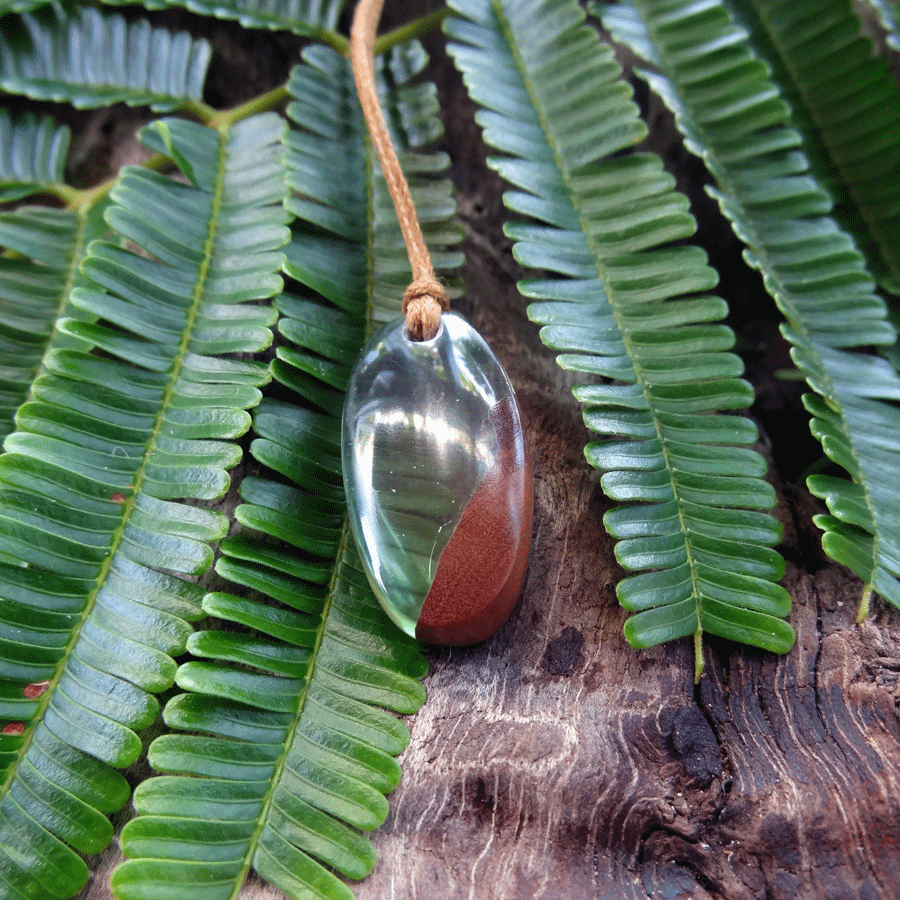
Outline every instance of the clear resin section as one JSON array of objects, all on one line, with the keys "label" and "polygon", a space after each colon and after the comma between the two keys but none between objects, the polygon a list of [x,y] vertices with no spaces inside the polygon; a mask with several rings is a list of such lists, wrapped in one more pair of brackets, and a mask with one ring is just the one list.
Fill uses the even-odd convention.
[{"label": "clear resin section", "polygon": [[364,348],[351,376],[344,408],[342,447],[344,479],[352,527],[374,592],[389,615],[406,633],[434,643],[469,644],[487,637],[506,619],[522,588],[530,539],[532,499],[531,474],[518,410],[508,377],[483,339],[458,314],[443,314],[440,332],[430,341],[416,342],[407,339],[402,318],[380,330]]}]

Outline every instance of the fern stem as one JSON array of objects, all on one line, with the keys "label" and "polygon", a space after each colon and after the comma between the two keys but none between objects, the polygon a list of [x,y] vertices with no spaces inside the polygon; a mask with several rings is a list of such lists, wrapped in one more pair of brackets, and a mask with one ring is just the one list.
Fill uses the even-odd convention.
[{"label": "fern stem", "polygon": [[99,201],[107,195],[116,182],[117,176],[91,188],[84,189],[77,192],[67,203],[67,209],[77,213],[83,215]]},{"label": "fern stem", "polygon": [[[85,595],[86,600],[78,621],[71,629],[70,636],[61,659],[68,660],[74,653],[75,648],[81,637],[85,624],[94,610],[98,594],[107,578],[134,507],[134,494],[122,504],[120,524],[110,546],[110,550],[99,571],[91,589]],[[27,735],[18,749],[16,763],[8,768],[7,776],[0,785],[0,796],[6,796],[14,780],[18,777],[19,765],[27,757],[39,724],[42,723],[59,684],[66,673],[67,665],[63,663],[57,667],[38,703],[37,709],[31,718],[31,726]],[[73,262],[82,255],[87,224],[87,207],[81,207],[77,209],[80,218],[77,238],[72,251]],[[47,345],[52,345],[53,338],[58,332],[58,324],[74,282],[75,266],[70,264],[68,282],[61,293],[62,301],[59,311],[54,320],[53,333]],[[46,354],[36,377],[46,371]],[[33,400],[33,385],[26,400]],[[77,191],[79,196],[87,192]],[[10,562],[21,564],[19,560]]]},{"label": "fern stem", "polygon": [[328,31],[317,35],[319,41],[343,56],[347,56],[349,52],[349,39],[338,32]]},{"label": "fern stem", "polygon": [[572,173],[567,165],[552,127],[546,120],[543,101],[538,95],[526,64],[520,52],[506,11],[499,4],[494,3],[495,13],[506,33],[509,47],[532,103],[542,130],[567,188],[587,245],[595,261],[597,274],[606,294],[606,298],[634,370],[635,380],[640,387],[652,417],[654,429],[659,439],[673,498],[676,504],[680,532],[684,537],[685,552],[698,623],[694,636],[695,654],[695,679],[699,679],[703,670],[702,640],[703,632],[700,607],[701,593],[694,551],[684,519],[683,502],[679,488],[673,476],[674,467],[654,403],[650,395],[646,374],[642,369],[630,331],[624,322],[620,300],[609,287],[611,281],[603,253],[597,242],[573,184]]},{"label": "fern stem", "polygon": [[[108,553],[94,581],[94,586],[86,596],[86,601],[78,622],[73,629],[63,657],[66,661],[72,656],[86,624],[93,613],[101,590],[118,555],[145,479],[151,452],[163,428],[165,413],[171,406],[176,382],[181,371],[181,364],[187,354],[189,344],[207,276],[224,185],[225,151],[219,153],[219,169],[216,180],[216,188],[213,198],[210,228],[203,250],[203,262],[198,276],[184,333],[152,431],[144,457],[132,480],[132,492],[122,503],[120,523],[113,536]],[[60,665],[42,699],[39,713],[33,721],[41,722],[56,688],[66,671],[66,665]],[[29,739],[19,750],[19,760],[23,759],[36,729],[32,729]],[[0,793],[4,794],[18,766],[10,768],[11,773]],[[82,206],[82,236],[86,208]],[[101,186],[109,190],[111,184]],[[158,155],[151,160],[165,157]]]},{"label": "fern stem", "polygon": [[703,653],[703,632],[702,628],[698,628],[694,633],[694,651],[695,655],[694,678],[695,684],[699,683],[705,668]]},{"label": "fern stem", "polygon": [[[810,72],[808,41],[792,44],[781,21],[783,14],[768,0],[733,0],[732,9],[736,18],[749,31],[751,43],[756,42],[758,52],[777,73],[780,69],[788,80],[789,90],[787,97],[793,108],[794,123],[803,134],[806,143],[818,141],[824,153],[821,162],[811,153],[812,173],[829,188],[836,201],[832,214],[846,231],[854,236],[876,277],[892,285],[900,275],[900,258],[896,244],[896,203],[891,215],[879,210],[878,203],[860,175],[854,170],[859,166],[862,138],[852,142],[834,121],[837,111],[832,100],[813,88]],[[878,77],[866,80],[866,92],[885,101],[896,105],[897,89],[882,59],[874,55]],[[835,0],[834,9],[842,17],[840,28],[853,28],[858,37],[860,22],[850,0]],[[896,189],[895,172],[889,172],[881,180],[884,198]],[[890,135],[897,127],[896,113],[883,122],[884,134]],[[862,78],[862,64],[847,69],[843,77],[847,79]],[[868,116],[878,116],[878,108],[862,106]],[[871,40],[865,38],[868,55],[872,54]],[[852,59],[851,44],[845,48]],[[870,160],[870,165],[877,165],[877,160]]]},{"label": "fern stem", "polygon": [[315,668],[328,626],[328,614],[334,602],[339,574],[348,540],[352,540],[349,518],[345,514],[326,600],[320,615],[320,623],[310,654],[309,665],[303,680],[303,685],[298,694],[293,720],[286,729],[283,739],[284,752],[276,762],[270,781],[270,786],[262,802],[254,833],[247,843],[248,851],[242,863],[242,874],[234,878],[234,890],[226,900],[236,900],[243,887],[246,876],[253,867],[254,856],[264,830],[269,824],[269,816],[282,781],[288,758],[293,748],[307,702]]},{"label": "fern stem", "polygon": [[873,588],[871,584],[867,584],[865,588],[860,602],[859,609],[857,614],[856,623],[860,624],[867,619],[870,611],[870,604]]},{"label": "fern stem", "polygon": [[423,36],[430,33],[438,28],[449,13],[449,9],[443,8],[428,14],[386,33],[376,40],[374,46],[374,51],[376,55],[383,53],[397,45]]},{"label": "fern stem", "polygon": [[[230,110],[218,111],[205,104],[192,104],[189,109],[209,127],[224,133],[237,123],[258,113],[270,110],[278,106],[288,98],[287,84],[283,84]],[[52,190],[55,195],[66,202],[67,208],[75,212],[84,213],[107,195],[118,181],[118,175],[92,187],[80,190],[64,185],[55,185]],[[173,165],[171,159],[163,154],[155,154],[139,164],[144,168],[155,171],[161,171]]]},{"label": "fern stem", "polygon": [[[644,0],[633,0],[633,5],[655,50],[654,62],[664,77],[672,83],[679,101],[673,108],[679,128],[693,139],[688,144],[697,152],[702,148],[702,156],[718,187],[708,191],[717,201],[724,215],[732,221],[739,236],[753,252],[754,265],[761,272],[767,289],[792,330],[786,337],[796,347],[803,344],[812,347],[829,346],[829,335],[815,328],[799,303],[796,274],[779,262],[764,230],[775,220],[793,227],[800,236],[803,228],[822,218],[822,214],[810,200],[804,210],[763,215],[753,206],[753,196],[748,197],[745,174],[730,158],[715,130],[715,122],[711,128],[701,115],[695,115],[696,102],[685,85],[684,76],[672,62],[672,51],[667,42],[672,40],[659,32],[652,6]],[[871,574],[857,572],[866,583],[859,610],[859,622],[867,615],[874,581],[882,558],[878,505],[872,491],[861,443],[850,424],[844,393],[836,381],[834,365],[822,357],[820,371],[815,372],[816,380],[810,380],[810,387],[824,398],[841,420],[846,434],[847,453],[864,477],[854,478],[863,493],[863,504],[872,523]],[[748,8],[754,6],[762,28],[772,31],[758,0],[748,0]],[[657,84],[651,72],[646,76],[652,88]],[[790,60],[779,57],[786,71]],[[809,379],[810,371],[804,368],[802,375]],[[773,41],[773,52],[780,51]]]},{"label": "fern stem", "polygon": [[[289,98],[288,87],[286,82],[229,110],[218,110],[202,102],[191,101],[184,107],[184,111],[192,114],[209,127],[225,132],[236,123],[259,113],[271,110],[285,103]],[[375,41],[375,54],[381,54],[398,44],[429,33],[438,28],[449,12],[446,8],[426,15],[386,33]],[[115,176],[97,186],[81,190],[62,184],[52,186],[49,190],[73,211],[83,213],[108,194],[117,180]],[[319,36],[322,42],[344,56],[349,55],[349,40],[336,32],[328,32]],[[141,163],[144,168],[159,171],[172,164],[166,155],[158,154]]]},{"label": "fern stem", "polygon": [[47,191],[58,199],[68,205],[74,202],[80,194],[79,190],[67,184],[61,183],[46,187]]},{"label": "fern stem", "polygon": [[279,106],[289,98],[287,84],[283,84],[240,105],[228,110],[216,112],[206,123],[209,127],[222,131],[229,129],[236,123],[259,113],[271,110]]},{"label": "fern stem", "polygon": [[182,111],[193,115],[205,124],[209,125],[216,117],[220,113],[213,107],[200,101],[188,101]]},{"label": "fern stem", "polygon": [[[57,340],[59,333],[59,323],[65,312],[71,291],[74,286],[80,262],[84,255],[87,242],[86,236],[88,232],[88,218],[86,210],[78,210],[78,225],[68,267],[68,275],[65,285],[60,293],[60,301],[46,345],[48,350],[53,347]],[[47,372],[47,353],[45,352],[40,367],[34,377],[34,381]],[[33,381],[25,402],[34,401],[34,383]]]},{"label": "fern stem", "polygon": [[[98,202],[107,196],[119,179],[119,174],[93,187],[75,191],[66,208],[80,214],[84,214]],[[154,154],[139,165],[147,170],[161,171],[171,166],[172,162],[170,158],[163,154]]]}]

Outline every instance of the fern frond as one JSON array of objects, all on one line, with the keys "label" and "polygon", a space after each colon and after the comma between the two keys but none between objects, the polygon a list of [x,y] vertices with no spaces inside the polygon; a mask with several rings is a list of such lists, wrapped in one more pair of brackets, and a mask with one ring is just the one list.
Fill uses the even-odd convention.
[{"label": "fern frond", "polygon": [[720,321],[727,311],[723,301],[705,294],[717,281],[700,249],[663,246],[689,236],[695,227],[684,197],[676,193],[658,158],[644,154],[608,158],[643,138],[644,130],[611,50],[601,46],[576,3],[499,0],[456,0],[451,6],[469,20],[448,19],[446,26],[452,54],[474,99],[486,109],[477,115],[487,142],[505,154],[491,163],[516,188],[504,197],[508,207],[541,223],[507,225],[518,261],[551,275],[520,283],[522,294],[536,301],[527,310],[563,367],[611,380],[576,388],[589,427],[606,438],[585,448],[589,462],[606,472],[600,481],[610,498],[629,503],[605,514],[605,526],[618,541],[615,555],[628,570],[651,570],[624,579],[618,586],[619,601],[635,614],[626,622],[626,637],[640,647],[693,634],[697,651],[696,675],[702,671],[701,637],[704,631],[782,652],[793,644],[793,630],[781,619],[789,610],[789,596],[777,583],[784,563],[772,547],[780,537],[777,522],[764,512],[775,502],[762,458],[746,445],[756,440],[756,428],[747,418],[712,414],[749,405],[753,389],[739,378],[742,363],[728,351],[735,338]]},{"label": "fern frond", "polygon": [[[162,9],[174,6],[182,6],[198,14],[213,16],[221,19],[236,20],[246,27],[290,31],[303,36],[327,38],[334,32],[346,0],[142,0],[141,5],[147,9]],[[123,5],[132,3],[136,0],[103,0],[106,4]]]},{"label": "fern frond", "polygon": [[64,185],[64,169],[70,141],[70,132],[67,126],[59,126],[49,117],[38,118],[30,113],[25,114],[13,122],[6,110],[0,110],[0,202],[9,202]]},{"label": "fern frond", "polygon": [[[253,596],[221,592],[205,597],[204,608],[224,629],[197,633],[188,646],[199,659],[180,668],[177,683],[190,692],[172,700],[164,713],[170,726],[189,733],[164,736],[151,745],[151,763],[165,774],[140,786],[134,800],[141,815],[126,826],[122,844],[130,859],[114,873],[113,887],[120,898],[160,896],[164,890],[196,897],[233,897],[250,867],[292,898],[353,898],[350,890],[330,869],[350,878],[364,878],[374,863],[374,851],[360,832],[377,827],[388,813],[384,795],[396,786],[401,772],[393,759],[408,743],[408,729],[381,708],[411,714],[423,703],[426,664],[415,643],[397,630],[378,606],[362,569],[347,521],[341,474],[341,400],[349,371],[377,315],[398,316],[403,287],[393,288],[402,267],[407,284],[411,277],[393,209],[383,203],[388,193],[376,168],[346,60],[328,49],[309,48],[291,76],[289,114],[299,127],[287,135],[289,183],[296,193],[287,202],[298,217],[286,269],[305,286],[303,296],[283,294],[277,300],[282,343],[271,369],[295,402],[265,400],[256,411],[251,452],[267,469],[263,477],[245,478],[236,517],[246,531],[223,542],[217,571]],[[397,48],[378,64],[398,79],[381,96],[404,148],[414,149],[437,132],[433,86],[407,85],[425,62],[418,44]],[[447,165],[445,156],[418,151],[404,154],[427,233],[456,237],[447,222],[453,211],[449,182],[435,177]]]},{"label": "fern frond", "polygon": [[157,111],[167,111],[202,103],[202,93],[211,53],[208,41],[192,38],[186,33],[173,34],[165,29],[152,27],[144,20],[129,22],[119,15],[108,15],[90,6],[65,7],[55,4],[6,23],[0,35],[0,89],[35,99],[67,102],[79,108],[95,107],[122,101],[130,105],[148,105]]},{"label": "fern frond", "polygon": [[789,124],[789,111],[768,76],[768,69],[750,47],[744,30],[733,22],[724,3],[706,3],[701,15],[690,1],[669,2],[663,12],[642,1],[632,7],[597,8],[613,35],[641,53],[649,47],[660,73],[640,72],[673,111],[690,149],[705,161],[718,186],[710,191],[746,245],[746,262],[761,271],[765,285],[789,324],[782,330],[793,346],[793,358],[818,396],[804,401],[814,417],[812,427],[829,457],[849,471],[854,483],[817,475],[808,481],[811,491],[826,499],[833,516],[816,518],[826,531],[822,546],[864,580],[867,598],[876,579],[885,598],[900,603],[897,509],[894,486],[900,478],[900,455],[894,442],[885,438],[896,427],[897,413],[892,404],[900,397],[900,378],[886,362],[850,350],[853,346],[892,345],[896,336],[862,258],[851,239],[828,215],[831,200],[810,174],[805,157],[797,150],[801,137]]},{"label": "fern frond", "polygon": [[792,109],[792,122],[804,137],[803,147],[817,180],[830,192],[835,202],[833,213],[845,231],[851,234],[866,258],[870,270],[887,287],[900,281],[900,206],[900,92],[883,59],[873,54],[871,39],[860,34],[860,24],[849,0],[832,0],[825,9],[816,0],[733,0],[729,5],[739,23],[747,29],[754,51],[767,62]]},{"label": "fern frond", "polygon": [[[135,731],[154,721],[159,709],[153,694],[172,685],[176,667],[171,655],[183,652],[192,620],[201,616],[200,589],[173,574],[199,574],[213,561],[209,543],[223,536],[228,522],[216,512],[171,501],[177,498],[213,499],[223,493],[240,450],[227,440],[244,432],[267,375],[264,365],[229,358],[232,353],[253,353],[271,342],[272,307],[244,302],[266,298],[280,289],[281,246],[287,237],[280,139],[284,121],[271,114],[246,120],[223,135],[187,121],[158,122],[144,134],[153,149],[171,147],[173,159],[189,168],[193,186],[137,168],[124,170],[105,215],[108,223],[140,252],[94,240],[81,268],[90,285],[73,290],[73,302],[97,321],[64,321],[63,330],[89,342],[103,353],[56,350],[49,356],[0,458],[0,596],[17,614],[0,622],[0,666],[5,721],[0,790],[0,898],[70,896],[83,885],[87,872],[79,854],[100,850],[112,834],[104,814],[124,797],[113,768],[131,764],[142,748]],[[109,786],[93,797],[84,779]],[[71,806],[78,815],[58,815]]]}]

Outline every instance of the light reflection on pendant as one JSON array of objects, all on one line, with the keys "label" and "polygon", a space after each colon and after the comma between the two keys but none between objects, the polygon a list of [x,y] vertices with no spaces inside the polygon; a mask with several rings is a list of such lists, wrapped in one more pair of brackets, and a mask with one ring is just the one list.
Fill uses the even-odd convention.
[{"label": "light reflection on pendant", "polygon": [[510,381],[487,344],[459,315],[446,313],[437,336],[426,342],[409,341],[402,318],[386,326],[365,345],[351,376],[344,407],[342,443],[344,481],[352,526],[371,586],[386,612],[405,632],[427,642],[454,645],[475,643],[493,634],[508,617],[521,591],[526,569],[532,518],[532,476],[519,413]]}]

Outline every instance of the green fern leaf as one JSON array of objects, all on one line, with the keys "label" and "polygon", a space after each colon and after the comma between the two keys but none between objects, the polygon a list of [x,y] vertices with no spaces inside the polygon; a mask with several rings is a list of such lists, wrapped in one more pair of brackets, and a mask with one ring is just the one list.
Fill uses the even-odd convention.
[{"label": "green fern leaf", "polygon": [[[97,321],[67,320],[63,329],[104,352],[100,354],[56,349],[49,356],[0,458],[0,587],[5,613],[0,622],[0,693],[4,697],[0,783],[0,898],[69,896],[78,891],[87,877],[80,853],[96,853],[112,836],[106,816],[128,796],[114,768],[131,764],[142,748],[135,731],[155,720],[159,708],[152,694],[171,686],[177,669],[171,655],[183,652],[192,620],[201,616],[201,589],[172,573],[199,574],[213,561],[209,543],[223,536],[228,524],[217,512],[173,502],[175,498],[213,499],[227,488],[226,470],[241,454],[229,441],[250,426],[245,408],[258,402],[266,371],[263,365],[227,358],[232,352],[251,353],[270,343],[274,309],[243,302],[269,297],[280,289],[281,246],[286,239],[280,140],[284,121],[271,114],[250,119],[224,134],[184,121],[159,122],[145,133],[151,146],[172,145],[175,159],[190,160],[197,187],[139,169],[124,169],[105,219],[141,252],[94,240],[81,267],[89,285],[73,289],[73,302]],[[152,208],[178,215],[178,224],[145,216]]]},{"label": "green fern leaf", "polygon": [[27,113],[14,122],[6,111],[0,109],[0,202],[9,202],[62,185],[64,181],[63,173],[70,140],[70,132],[66,126],[59,126],[49,117],[39,118]]},{"label": "green fern leaf", "polygon": [[67,102],[79,108],[93,107],[122,102],[132,105],[148,105],[158,111],[186,108],[202,102],[202,93],[211,51],[206,40],[195,40],[185,33],[174,35],[162,28],[152,28],[144,19],[128,23],[120,15],[107,15],[91,7],[65,8],[55,3],[49,7],[4,23],[0,38],[0,88],[35,99]]},{"label": "green fern leaf", "polygon": [[[246,531],[223,542],[217,572],[254,595],[247,598],[224,592],[207,595],[203,608],[226,629],[195,633],[188,647],[200,660],[183,665],[177,683],[190,692],[171,700],[164,713],[169,726],[190,733],[164,736],[150,746],[151,763],[164,774],[141,785],[134,798],[141,815],[126,826],[122,844],[129,859],[113,876],[114,891],[123,898],[184,894],[209,899],[234,896],[250,866],[291,898],[353,898],[350,890],[329,869],[351,878],[364,878],[374,863],[374,851],[360,832],[377,827],[388,813],[384,795],[396,786],[401,772],[393,759],[408,743],[408,729],[381,708],[412,714],[424,700],[425,661],[415,644],[387,619],[371,593],[348,528],[341,476],[340,403],[346,377],[376,316],[398,315],[403,286],[394,288],[395,276],[411,279],[401,237],[364,128],[347,60],[321,47],[306,50],[290,81],[290,115],[301,128],[288,134],[288,178],[297,193],[287,202],[298,216],[287,269],[307,287],[305,296],[281,295],[279,328],[284,341],[272,366],[276,379],[299,394],[299,403],[266,400],[256,410],[251,454],[279,478],[245,477],[236,516]],[[425,64],[420,45],[396,48],[381,64],[397,80],[381,93],[401,147],[409,150],[436,133],[434,87],[406,84]],[[403,153],[427,231],[457,238],[446,222],[453,211],[449,182],[436,176],[447,164],[442,154]],[[457,259],[445,250],[434,257]]]},{"label": "green fern leaf", "polygon": [[[300,35],[312,37],[329,37],[335,30],[346,0],[143,0],[141,5],[147,9],[162,9],[179,5],[199,14],[213,16],[221,19],[236,20],[247,28],[266,28],[276,30],[288,30]],[[123,5],[135,2],[135,0],[104,0],[107,4]]]},{"label": "green fern leaf", "polygon": [[478,114],[487,142],[505,154],[491,163],[516,188],[504,197],[508,207],[541,223],[508,225],[520,263],[551,275],[521,283],[520,290],[532,300],[528,317],[542,325],[542,340],[559,353],[559,365],[614,381],[576,387],[588,426],[608,439],[586,447],[588,461],[606,472],[601,482],[609,497],[629,503],[605,514],[606,528],[617,538],[616,557],[629,570],[651,570],[624,579],[618,586],[619,601],[635,614],[626,622],[626,637],[640,647],[693,634],[697,651],[697,676],[702,670],[701,634],[705,631],[784,653],[793,643],[793,630],[781,619],[789,610],[789,595],[777,584],[784,563],[772,547],[780,537],[777,523],[763,512],[775,502],[761,456],[745,446],[756,440],[756,429],[748,419],[711,413],[748,406],[753,390],[739,378],[741,363],[729,350],[734,334],[718,322],[727,312],[723,301],[705,294],[717,281],[698,248],[660,246],[689,236],[695,228],[685,198],[675,192],[657,157],[641,155],[610,157],[643,138],[644,130],[610,49],[601,47],[575,2],[457,2],[451,5],[469,20],[447,20],[450,50],[474,99],[486,108]]},{"label": "green fern leaf", "polygon": [[834,214],[846,232],[852,234],[873,272],[887,286],[900,284],[900,151],[900,92],[883,59],[874,55],[870,38],[860,35],[860,24],[850,0],[832,0],[824,10],[821,3],[810,0],[789,3],[784,0],[734,0],[729,4],[739,22],[748,30],[753,48],[768,64],[792,108],[794,125],[804,137],[804,147],[816,179],[831,193],[835,203]]},{"label": "green fern leaf", "polygon": [[[900,398],[900,378],[886,362],[850,350],[853,346],[892,345],[895,338],[884,303],[874,292],[874,284],[854,243],[828,216],[831,199],[810,175],[806,159],[797,149],[801,136],[788,125],[789,111],[768,76],[768,70],[749,45],[745,31],[733,22],[724,3],[706,3],[701,14],[690,2],[670,2],[663,13],[642,2],[630,7],[596,8],[614,37],[628,42],[636,52],[649,53],[660,72],[640,72],[673,111],[689,149],[705,160],[718,185],[711,192],[747,247],[744,258],[762,273],[765,285],[786,318],[785,335],[793,345],[793,359],[819,396],[804,400],[813,417],[812,427],[827,455],[850,473],[853,483],[819,475],[809,479],[810,489],[827,502],[833,516],[816,518],[826,531],[822,544],[828,553],[858,574],[866,584],[862,615],[876,580],[885,598],[900,605],[898,510],[893,486],[900,477],[900,456],[890,435],[898,425],[893,402]],[[719,78],[712,85],[701,76],[715,68],[716,72],[740,73],[740,77]],[[689,54],[682,50],[686,45],[699,47]]]}]

